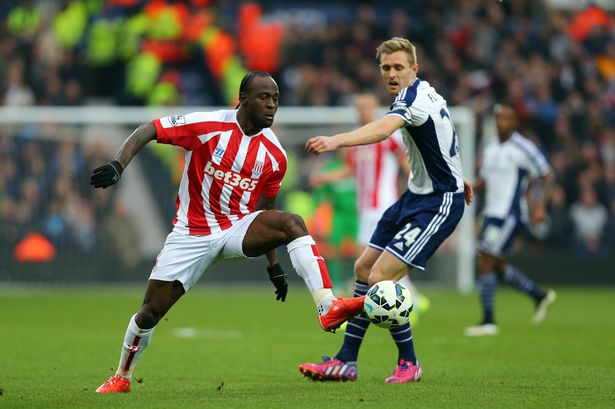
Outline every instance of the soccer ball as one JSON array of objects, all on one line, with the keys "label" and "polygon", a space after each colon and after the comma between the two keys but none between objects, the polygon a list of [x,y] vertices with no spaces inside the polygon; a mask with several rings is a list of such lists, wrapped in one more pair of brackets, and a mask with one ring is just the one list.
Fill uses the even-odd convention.
[{"label": "soccer ball", "polygon": [[381,281],[372,286],[367,292],[364,303],[364,312],[370,321],[376,325],[383,328],[392,328],[403,325],[408,322],[413,306],[410,291],[402,285],[393,281]]}]

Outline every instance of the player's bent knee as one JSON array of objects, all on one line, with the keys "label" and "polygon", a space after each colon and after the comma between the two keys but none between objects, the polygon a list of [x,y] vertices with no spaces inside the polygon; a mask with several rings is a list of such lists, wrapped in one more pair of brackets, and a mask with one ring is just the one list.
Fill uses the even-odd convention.
[{"label": "player's bent knee", "polygon": [[483,275],[492,272],[496,266],[496,258],[491,255],[487,253],[481,252],[477,263],[477,271],[478,275]]},{"label": "player's bent knee", "polygon": [[354,269],[355,279],[360,281],[367,282],[370,274],[371,265],[369,265],[360,259],[359,259],[355,262],[354,267]]},{"label": "player's bent knee", "polygon": [[161,313],[147,304],[144,304],[136,315],[135,320],[138,327],[142,329],[146,329],[153,328],[159,322],[162,317]]},{"label": "player's bent knee", "polygon": [[302,217],[297,214],[284,212],[283,215],[284,218],[282,222],[284,232],[288,241],[291,241],[295,239],[309,234],[306,227],[305,223]]}]

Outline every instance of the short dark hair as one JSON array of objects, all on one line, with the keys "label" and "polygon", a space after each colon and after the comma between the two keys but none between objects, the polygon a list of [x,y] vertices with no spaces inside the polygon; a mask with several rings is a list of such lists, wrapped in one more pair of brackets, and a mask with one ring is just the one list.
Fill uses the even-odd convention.
[{"label": "short dark hair", "polygon": [[256,77],[271,77],[271,76],[267,71],[261,70],[257,70],[249,73],[244,76],[240,84],[239,91],[239,95],[243,92],[247,92],[247,89],[251,81]]}]

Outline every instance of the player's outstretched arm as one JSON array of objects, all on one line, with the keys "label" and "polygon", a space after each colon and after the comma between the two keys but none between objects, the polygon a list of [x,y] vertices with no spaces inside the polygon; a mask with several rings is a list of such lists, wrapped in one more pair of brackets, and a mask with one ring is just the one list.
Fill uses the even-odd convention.
[{"label": "player's outstretched arm", "polygon": [[156,130],[152,121],[138,126],[124,142],[117,153],[115,160],[109,162],[93,170],[90,180],[90,184],[97,188],[101,187],[104,189],[118,182],[125,168],[134,156],[150,141],[156,138]]},{"label": "player's outstretched arm", "polygon": [[530,219],[533,224],[538,224],[544,222],[547,218],[546,203],[549,191],[555,179],[553,172],[551,171],[542,176],[540,176],[530,179],[527,190],[527,198],[530,211]]},{"label": "player's outstretched arm", "polygon": [[344,133],[337,134],[331,137],[321,136],[314,137],[308,140],[305,147],[308,152],[318,155],[322,153],[333,151],[341,147],[346,147],[376,143],[385,139],[396,130],[402,127],[405,123],[403,119],[395,115],[388,115],[379,120],[365,125],[353,131]]},{"label": "player's outstretched arm", "polygon": [[125,141],[119,150],[116,156],[116,160],[125,168],[133,157],[150,141],[156,138],[156,129],[152,121],[138,126]]}]

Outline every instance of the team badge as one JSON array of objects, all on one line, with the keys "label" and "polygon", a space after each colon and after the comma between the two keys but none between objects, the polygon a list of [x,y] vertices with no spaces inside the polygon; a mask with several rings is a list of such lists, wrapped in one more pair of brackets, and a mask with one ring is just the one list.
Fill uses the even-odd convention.
[{"label": "team badge", "polygon": [[173,115],[169,117],[169,120],[172,126],[181,125],[185,125],[186,123],[185,117],[182,115]]},{"label": "team badge", "polygon": [[262,173],[264,166],[264,162],[260,161],[256,161],[252,171],[253,177],[254,178],[259,178]]}]

